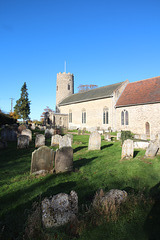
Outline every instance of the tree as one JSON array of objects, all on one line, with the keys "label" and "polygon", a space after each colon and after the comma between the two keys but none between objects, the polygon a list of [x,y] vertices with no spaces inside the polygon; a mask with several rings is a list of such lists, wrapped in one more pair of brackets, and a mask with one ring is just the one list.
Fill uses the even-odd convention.
[{"label": "tree", "polygon": [[30,109],[30,102],[32,101],[29,101],[28,97],[27,86],[25,81],[21,89],[21,96],[16,102],[16,106],[15,104],[14,110],[15,114],[20,116],[20,118],[23,118],[23,121],[29,119]]},{"label": "tree", "polygon": [[44,122],[46,117],[46,113],[55,112],[47,106],[46,107],[41,115],[41,122]]},{"label": "tree", "polygon": [[79,94],[81,92],[86,92],[87,91],[98,87],[98,85],[91,84],[89,85],[82,85],[82,84],[78,86],[79,91],[78,89]]}]

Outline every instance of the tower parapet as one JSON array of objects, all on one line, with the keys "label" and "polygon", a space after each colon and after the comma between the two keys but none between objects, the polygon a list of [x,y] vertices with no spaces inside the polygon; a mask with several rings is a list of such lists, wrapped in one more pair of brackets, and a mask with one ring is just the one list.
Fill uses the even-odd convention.
[{"label": "tower parapet", "polygon": [[57,72],[57,76],[56,93],[56,112],[59,112],[58,104],[65,98],[73,94],[74,94],[74,75],[70,73],[62,72],[64,73],[59,72],[58,74]]}]

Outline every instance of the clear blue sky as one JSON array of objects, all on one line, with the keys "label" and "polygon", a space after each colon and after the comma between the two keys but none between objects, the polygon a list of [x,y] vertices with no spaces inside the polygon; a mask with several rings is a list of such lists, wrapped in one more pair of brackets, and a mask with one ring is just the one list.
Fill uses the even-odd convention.
[{"label": "clear blue sky", "polygon": [[0,107],[4,112],[9,112],[11,108],[11,102],[10,98],[14,98],[13,105],[20,96],[20,90],[24,82],[27,83],[29,98],[31,101],[31,119],[40,119],[40,116],[46,106],[55,109],[56,90],[56,73],[64,71],[64,62],[66,59],[67,65],[67,72],[73,73],[75,77],[75,92],[78,91],[77,87],[81,84],[96,84],[100,87],[106,85],[123,81],[127,79],[131,82],[153,77],[160,75],[160,0],[50,0],[0,0]]}]

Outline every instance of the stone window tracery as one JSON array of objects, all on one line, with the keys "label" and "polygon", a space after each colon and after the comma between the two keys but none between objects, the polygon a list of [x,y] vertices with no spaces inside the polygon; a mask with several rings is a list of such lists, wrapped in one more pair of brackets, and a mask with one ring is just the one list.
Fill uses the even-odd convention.
[{"label": "stone window tracery", "polygon": [[103,124],[108,124],[109,122],[109,114],[108,109],[106,106],[103,110]]},{"label": "stone window tracery", "polygon": [[85,124],[86,122],[86,110],[84,109],[82,109],[82,124]]}]

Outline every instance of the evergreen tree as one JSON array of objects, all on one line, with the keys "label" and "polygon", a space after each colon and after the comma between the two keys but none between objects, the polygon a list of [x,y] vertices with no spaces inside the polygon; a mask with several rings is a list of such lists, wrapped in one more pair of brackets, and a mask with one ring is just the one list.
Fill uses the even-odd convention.
[{"label": "evergreen tree", "polygon": [[28,91],[27,86],[25,81],[21,89],[21,95],[20,100],[19,98],[16,102],[15,108],[14,106],[14,112],[18,115],[19,115],[21,119],[22,117],[24,121],[25,120],[29,119],[30,109],[30,102],[28,98],[28,94],[27,89]]}]

